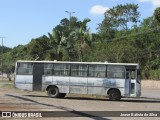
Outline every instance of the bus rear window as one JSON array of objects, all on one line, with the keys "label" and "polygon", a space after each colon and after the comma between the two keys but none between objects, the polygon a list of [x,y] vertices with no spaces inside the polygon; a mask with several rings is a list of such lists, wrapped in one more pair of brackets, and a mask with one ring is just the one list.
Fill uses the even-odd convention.
[{"label": "bus rear window", "polygon": [[33,69],[33,64],[31,63],[18,63],[17,66],[17,74],[20,75],[32,75]]}]

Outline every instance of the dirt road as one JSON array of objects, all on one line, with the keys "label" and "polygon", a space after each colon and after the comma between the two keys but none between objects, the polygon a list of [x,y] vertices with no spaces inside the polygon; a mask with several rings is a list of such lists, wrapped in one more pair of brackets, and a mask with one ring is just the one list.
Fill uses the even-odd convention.
[{"label": "dirt road", "polygon": [[[45,92],[32,92],[24,91],[12,88],[13,87],[5,87],[2,85],[0,85],[0,111],[160,111],[160,91],[159,89],[149,88],[142,88],[142,96],[139,98],[122,98],[121,101],[109,101],[108,98],[103,97],[89,96],[72,95],[68,95],[63,99],[55,99],[47,97]],[[95,118],[98,119],[118,119],[116,118]],[[88,117],[84,119],[94,119],[89,117]],[[63,119],[59,117],[57,118],[53,118],[56,119]],[[76,119],[81,119],[81,117],[77,117]],[[74,119],[73,117],[71,118],[65,118],[68,119]],[[155,117],[154,119],[159,119]]]}]

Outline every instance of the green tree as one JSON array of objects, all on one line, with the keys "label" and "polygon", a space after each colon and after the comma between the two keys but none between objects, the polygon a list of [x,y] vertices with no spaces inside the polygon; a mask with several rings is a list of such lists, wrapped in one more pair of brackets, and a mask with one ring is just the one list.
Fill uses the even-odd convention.
[{"label": "green tree", "polygon": [[28,56],[30,60],[43,60],[50,59],[46,56],[48,55],[48,51],[51,49],[48,37],[44,35],[38,38],[30,40],[32,41],[27,45]]},{"label": "green tree", "polygon": [[89,33],[89,29],[87,29],[87,23],[91,21],[91,20],[87,18],[85,19],[81,22],[78,24],[80,24],[80,28],[76,29],[75,30],[71,32],[70,36],[74,38],[72,39],[76,39],[74,40],[76,41],[79,55],[79,61],[83,61],[83,55],[85,50],[85,46],[87,45],[91,46],[92,36],[93,35]]},{"label": "green tree", "polygon": [[80,22],[81,24],[81,21],[77,21],[79,20],[75,17],[71,17],[71,19],[69,20],[66,18],[65,18],[61,20],[59,25],[58,25],[53,29],[55,30],[63,32],[64,37],[68,37],[69,36],[71,32],[80,27],[79,24]]},{"label": "green tree", "polygon": [[104,19],[101,24],[100,22],[98,29],[99,30],[99,34],[105,39],[108,38],[106,39],[111,39],[115,37],[115,35],[116,31],[121,30],[126,30],[126,31],[130,29],[134,26],[139,22],[139,17],[140,15],[138,11],[137,12],[138,6],[139,5],[131,4],[126,4],[124,5],[118,5],[106,11],[104,15]]},{"label": "green tree", "polygon": [[15,69],[14,70],[15,62],[18,60],[26,60],[27,58],[27,54],[26,50],[27,52],[26,46],[21,45],[17,45],[19,46],[15,47],[12,49],[4,53],[3,56],[4,60],[3,61],[3,72],[7,74],[7,76],[9,79],[10,80],[11,80],[11,76]]},{"label": "green tree", "polygon": [[159,51],[160,53],[158,46],[160,45],[160,41],[159,39],[160,35],[159,34],[159,30],[158,23],[153,16],[144,19],[139,28],[135,29],[132,29],[131,36],[129,38],[131,42],[130,44],[134,47],[136,52],[135,59],[139,63],[140,63],[142,69],[143,77],[147,79],[149,78],[149,71],[152,70],[159,69],[160,62],[159,61]]},{"label": "green tree", "polygon": [[55,27],[54,30],[61,31],[59,32],[63,33],[63,37],[65,37],[67,41],[66,44],[67,42],[67,46],[63,47],[63,58],[61,59],[66,60],[73,61],[77,60],[77,56],[78,52],[77,54],[75,43],[76,44],[75,40],[71,34],[72,32],[80,28],[82,26],[79,26],[83,23],[80,21],[75,17],[71,17],[69,21],[67,18],[62,19],[60,22],[60,24]]},{"label": "green tree", "polygon": [[159,7],[155,9],[154,14],[155,17],[160,24],[160,7]]},{"label": "green tree", "polygon": [[48,33],[49,37],[50,47],[51,47],[53,52],[55,53],[54,58],[54,59],[58,60],[62,60],[63,55],[63,51],[67,45],[67,38],[65,37],[63,32],[56,30],[55,31],[53,28],[52,33]]},{"label": "green tree", "polygon": [[[12,50],[11,48],[5,46],[1,47],[3,46],[0,46],[0,63],[5,62],[4,60],[5,58],[4,54]],[[0,66],[0,71],[2,71],[2,63]],[[3,62],[2,60],[3,57]],[[3,53],[2,54],[2,52],[3,52]]]}]

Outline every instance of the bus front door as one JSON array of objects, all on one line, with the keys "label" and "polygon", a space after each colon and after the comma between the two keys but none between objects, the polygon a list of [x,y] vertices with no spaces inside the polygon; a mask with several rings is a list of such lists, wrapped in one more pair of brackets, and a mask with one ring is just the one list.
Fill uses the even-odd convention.
[{"label": "bus front door", "polygon": [[136,70],[133,68],[128,68],[126,69],[126,73],[125,88],[125,95],[129,97],[130,96],[131,97],[135,97],[136,95]]}]

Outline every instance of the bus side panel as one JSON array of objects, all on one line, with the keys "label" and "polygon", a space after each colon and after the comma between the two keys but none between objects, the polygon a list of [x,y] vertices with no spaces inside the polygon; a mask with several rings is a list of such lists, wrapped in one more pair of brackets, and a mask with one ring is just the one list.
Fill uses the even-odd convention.
[{"label": "bus side panel", "polygon": [[121,96],[125,96],[125,79],[115,79],[116,83],[115,84],[115,88],[119,89],[121,94]]},{"label": "bus side panel", "polygon": [[104,82],[106,79],[107,78],[88,78],[88,94],[95,95],[106,95],[106,88]]},{"label": "bus side panel", "polygon": [[124,86],[125,88],[124,83],[125,83],[124,79],[115,79],[99,78],[88,78],[88,94],[99,95],[104,95],[106,96],[109,89],[111,88],[115,88],[120,90],[122,96],[124,96]]},{"label": "bus side panel", "polygon": [[85,77],[70,77],[70,88],[69,86],[70,93],[84,94],[87,94],[87,79],[89,78]]},{"label": "bus side panel", "polygon": [[51,85],[52,85],[53,80],[53,76],[43,75],[42,78],[43,82],[42,80],[42,91],[45,91],[48,86]]},{"label": "bus side panel", "polygon": [[67,76],[53,76],[53,80],[52,85],[56,85],[59,89],[59,92],[62,93],[69,93],[69,78],[71,77]]},{"label": "bus side panel", "polygon": [[23,90],[27,90],[32,91],[33,85],[32,86],[33,80],[33,75],[16,75],[15,80],[15,87]]}]

